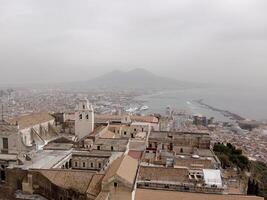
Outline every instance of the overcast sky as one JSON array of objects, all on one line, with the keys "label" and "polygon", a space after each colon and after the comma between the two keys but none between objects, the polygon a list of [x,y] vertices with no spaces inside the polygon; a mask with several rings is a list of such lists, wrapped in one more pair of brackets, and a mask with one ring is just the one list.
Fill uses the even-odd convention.
[{"label": "overcast sky", "polygon": [[135,68],[144,68],[158,74],[184,80],[223,82],[253,84],[267,84],[267,0],[262,0],[0,0],[0,84],[15,83],[44,82],[55,82],[85,80],[116,69],[129,70]]}]

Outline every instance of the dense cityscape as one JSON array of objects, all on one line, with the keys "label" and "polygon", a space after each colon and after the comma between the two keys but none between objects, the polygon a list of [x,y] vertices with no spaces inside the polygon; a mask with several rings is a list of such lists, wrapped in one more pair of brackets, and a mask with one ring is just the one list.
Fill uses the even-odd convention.
[{"label": "dense cityscape", "polygon": [[122,0],[0,0],[0,200],[267,200],[267,55],[267,0],[225,0],[221,1],[207,0],[144,0],[140,1]]},{"label": "dense cityscape", "polygon": [[[147,195],[151,193],[151,199],[164,199],[168,197],[177,198],[184,195],[186,199],[198,199],[193,196],[195,192],[201,192],[204,198],[220,198],[225,199],[232,198],[231,195],[238,195],[238,199],[247,198],[246,194],[254,195],[263,194],[256,191],[248,193],[248,187],[247,183],[253,176],[249,174],[244,175],[244,169],[233,161],[223,158],[221,153],[217,149],[211,150],[219,144],[230,144],[241,151],[244,156],[251,162],[267,162],[267,125],[263,122],[258,122],[250,120],[231,120],[226,122],[199,114],[193,114],[167,105],[164,113],[155,113],[147,106],[145,101],[136,100],[135,97],[148,93],[131,91],[109,92],[101,91],[79,92],[65,91],[61,89],[54,90],[48,89],[9,89],[1,91],[2,116],[0,137],[2,141],[0,158],[1,166],[1,189],[8,196],[4,198],[15,199],[130,199],[135,192],[135,199],[147,199]],[[136,189],[126,192],[124,187],[114,191],[107,181],[118,165],[128,170],[129,177],[120,177],[129,181],[122,184],[130,184]],[[55,179],[53,173],[60,174],[79,180],[81,175],[91,177],[98,180],[98,184],[102,183],[102,190],[94,185],[88,187],[87,192],[81,192],[82,182],[75,185],[67,178]],[[55,189],[49,190],[45,189],[43,184],[48,184],[62,192],[55,194]],[[154,193],[150,189],[163,190],[168,193]],[[116,189],[120,183],[116,181],[111,183]],[[15,135],[21,138],[21,144],[16,142]],[[84,112],[88,121],[82,122]],[[18,182],[18,186],[12,185],[14,181]],[[77,191],[71,194],[69,189]],[[253,196],[250,199],[261,199]],[[96,190],[90,194],[88,190]],[[42,182],[38,181],[40,175]],[[118,172],[123,176],[124,172]],[[215,178],[209,180],[209,176]],[[156,177],[157,173],[161,177]]]}]

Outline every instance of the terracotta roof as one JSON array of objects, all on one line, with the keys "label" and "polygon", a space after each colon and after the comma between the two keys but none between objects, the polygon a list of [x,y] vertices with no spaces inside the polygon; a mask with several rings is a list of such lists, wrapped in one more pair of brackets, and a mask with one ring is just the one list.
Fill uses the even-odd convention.
[{"label": "terracotta roof", "polygon": [[97,197],[95,200],[108,200],[109,196],[109,193],[107,192],[101,192]]},{"label": "terracotta roof", "polygon": [[134,184],[137,170],[138,166],[138,161],[127,155],[125,155],[123,160],[117,172],[117,175],[128,182],[128,183],[133,184]]},{"label": "terracotta roof", "polygon": [[165,199],[172,200],[218,200],[264,200],[264,198],[262,197],[249,196],[239,195],[227,195],[207,194],[197,193],[181,192],[167,191],[157,190],[141,189],[137,189],[135,197],[135,200],[161,200]]},{"label": "terracotta roof", "polygon": [[104,133],[102,133],[100,137],[103,138],[114,138],[115,137],[115,133],[109,130],[105,130],[107,131],[104,131]]},{"label": "terracotta roof", "polygon": [[129,145],[129,149],[135,151],[144,151],[146,148],[146,142],[141,140],[130,140]]},{"label": "terracotta roof", "polygon": [[[121,115],[103,115],[95,114],[95,121],[98,122],[104,122],[114,120],[120,120],[125,116]],[[129,118],[133,121],[142,122],[153,123],[157,123],[159,122],[158,118],[157,118],[153,116],[139,116],[133,115]],[[69,113],[67,114],[66,115],[66,120],[69,120],[74,121],[75,119],[75,113]]]},{"label": "terracotta roof", "polygon": [[143,152],[142,151],[138,151],[130,150],[128,153],[129,156],[135,159],[140,160],[141,160],[142,154]]},{"label": "terracotta roof", "polygon": [[[158,118],[157,118],[153,116],[141,116],[131,115],[133,116],[129,116],[132,121],[144,122],[153,123],[158,123]],[[103,121],[116,120],[120,120],[125,116],[121,115],[95,115],[95,119],[97,123],[97,121]]]},{"label": "terracotta roof", "polygon": [[35,125],[50,121],[54,119],[54,117],[48,113],[43,112],[41,113],[36,113],[28,115],[16,117],[9,120],[7,121],[12,124],[16,124],[18,121],[19,128],[20,130],[31,127]]},{"label": "terracotta roof", "polygon": [[103,179],[103,175],[85,171],[67,170],[38,170],[39,172],[54,184],[60,187],[68,189],[72,189],[76,190],[81,193],[86,194],[84,193],[88,192],[93,195],[97,196],[100,191],[101,188],[99,182],[100,184],[102,177]]},{"label": "terracotta roof", "polygon": [[101,191],[101,183],[104,176],[105,175],[99,174],[95,174],[92,179],[89,185],[88,184],[88,188],[86,192],[88,194],[92,194],[90,195],[97,196]]},{"label": "terracotta roof", "polygon": [[138,167],[138,161],[127,155],[125,155],[115,160],[111,165],[107,171],[107,172],[103,180],[103,182],[109,182],[110,178],[117,176],[123,180],[130,185],[132,185],[134,184],[137,171]]},{"label": "terracotta roof", "polygon": [[103,182],[108,182],[110,178],[114,177],[115,176],[117,171],[120,166],[123,159],[123,156],[122,156],[118,158],[114,161],[112,163],[107,170],[105,177],[103,178]]},{"label": "terracotta roof", "polygon": [[159,181],[163,181],[182,182],[187,182],[188,180],[188,169],[184,168],[171,168],[159,167],[145,166],[141,166],[140,169],[139,176],[138,180],[144,180]]}]

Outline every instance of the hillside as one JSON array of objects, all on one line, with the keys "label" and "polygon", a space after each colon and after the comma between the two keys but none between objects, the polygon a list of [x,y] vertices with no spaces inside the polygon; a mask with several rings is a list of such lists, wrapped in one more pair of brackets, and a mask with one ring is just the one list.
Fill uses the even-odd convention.
[{"label": "hillside", "polygon": [[159,76],[152,73],[146,70],[138,68],[130,71],[124,71],[116,70],[85,82],[84,84],[91,88],[108,88],[131,89],[163,89],[165,88],[172,89],[184,87],[190,85],[189,83],[184,82],[169,78]]}]

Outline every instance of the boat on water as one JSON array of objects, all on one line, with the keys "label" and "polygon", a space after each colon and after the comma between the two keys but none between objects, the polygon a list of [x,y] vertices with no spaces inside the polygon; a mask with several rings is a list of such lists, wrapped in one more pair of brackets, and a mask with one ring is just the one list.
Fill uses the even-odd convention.
[{"label": "boat on water", "polygon": [[132,113],[138,110],[138,108],[137,107],[133,107],[133,108],[126,109],[126,112],[128,112]]},{"label": "boat on water", "polygon": [[138,110],[143,111],[150,109],[149,108],[149,107],[145,105],[143,106]]}]

